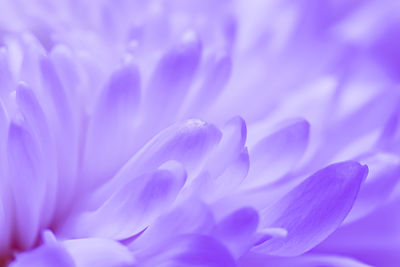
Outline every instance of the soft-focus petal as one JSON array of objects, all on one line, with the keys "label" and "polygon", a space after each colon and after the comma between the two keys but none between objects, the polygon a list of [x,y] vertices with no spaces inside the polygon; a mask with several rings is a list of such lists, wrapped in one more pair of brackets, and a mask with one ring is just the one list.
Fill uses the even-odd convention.
[{"label": "soft-focus petal", "polygon": [[85,151],[84,168],[84,174],[87,180],[89,186],[99,185],[114,174],[122,164],[123,164],[133,155],[136,142],[140,142],[139,135],[135,134],[137,119],[136,115],[140,99],[140,76],[136,67],[131,63],[123,66],[112,74],[108,83],[102,92],[98,100],[88,127],[87,139]]},{"label": "soft-focus petal", "polygon": [[213,215],[209,207],[198,200],[190,199],[185,201],[178,206],[157,218],[141,235],[134,240],[130,246],[134,250],[139,251],[147,248],[150,246],[154,246],[159,243],[178,235],[193,233],[200,234],[209,232],[215,223]]},{"label": "soft-focus petal", "polygon": [[216,226],[212,233],[213,236],[221,241],[231,252],[234,257],[238,258],[246,252],[251,248],[256,238],[255,233],[257,229],[259,219],[257,211],[250,207],[246,207],[238,210],[229,215],[221,220]]},{"label": "soft-focus petal", "polygon": [[10,264],[10,267],[24,267],[28,266],[37,267],[52,267],[56,266],[63,267],[75,267],[74,261],[69,254],[64,246],[55,240],[46,240],[45,243],[34,249],[17,255],[15,260]]},{"label": "soft-focus petal", "polygon": [[8,154],[9,170],[10,180],[14,204],[16,236],[14,237],[17,241],[18,245],[25,249],[33,245],[36,240],[42,221],[41,217],[45,191],[45,181],[42,175],[42,165],[39,145],[32,134],[22,126],[12,122],[9,129],[7,150]]},{"label": "soft-focus petal", "polygon": [[399,184],[400,170],[400,158],[397,156],[389,154],[377,154],[363,160],[363,163],[367,164],[369,169],[369,174],[366,180],[362,185],[359,193],[352,209],[345,221],[347,223],[357,220],[365,216],[387,202],[396,185]]},{"label": "soft-focus petal", "polygon": [[225,53],[219,53],[214,57],[212,62],[198,91],[191,103],[189,110],[189,114],[193,113],[197,113],[204,110],[206,108],[217,98],[228,82],[229,78],[231,74],[232,64],[231,57]]},{"label": "soft-focus petal", "polygon": [[79,267],[97,266],[100,267],[112,267],[133,266],[135,261],[133,255],[128,249],[128,248],[117,242],[109,239],[95,238],[88,238],[86,239],[73,239],[62,242],[63,245],[70,255],[74,262],[74,266]]},{"label": "soft-focus petal", "polygon": [[33,91],[21,83],[17,88],[16,97],[16,101],[20,112],[23,117],[24,121],[29,127],[33,136],[37,141],[41,151],[41,160],[40,164],[43,172],[40,174],[45,181],[46,185],[46,196],[44,202],[44,207],[43,220],[44,224],[49,224],[54,214],[57,198],[57,192],[58,192],[56,176],[56,160],[54,142],[49,129],[45,115]]},{"label": "soft-focus petal", "polygon": [[128,183],[134,177],[143,173],[147,170],[152,170],[158,168],[162,163],[171,160],[181,161],[189,175],[197,168],[202,165],[204,159],[220,140],[221,136],[221,132],[213,125],[199,120],[189,120],[185,122],[173,125],[161,132],[149,142],[137,153],[129,161],[115,176],[88,200],[92,203],[104,201],[107,196],[116,189]]},{"label": "soft-focus petal", "polygon": [[254,147],[251,147],[249,152],[250,160],[250,168],[247,180],[251,185],[255,185],[272,182],[273,181],[290,171],[300,160],[308,144],[309,130],[310,126],[308,122],[304,120],[298,120],[259,141]]},{"label": "soft-focus petal", "polygon": [[137,256],[138,261],[140,266],[147,267],[153,266],[168,267],[182,267],[186,266],[201,267],[231,267],[236,266],[235,262],[228,250],[220,243],[213,238],[208,236],[193,234],[195,235],[185,235],[179,236],[157,246],[155,248]]},{"label": "soft-focus petal", "polygon": [[323,242],[312,250],[319,253],[335,253],[355,257],[374,266],[397,267],[400,262],[400,256],[399,252],[400,242],[400,198],[398,198],[376,209],[368,215],[356,221],[343,225]]},{"label": "soft-focus petal", "polygon": [[64,212],[71,200],[75,193],[74,188],[77,177],[76,173],[78,160],[78,131],[79,125],[77,122],[78,118],[77,114],[78,110],[74,110],[71,106],[71,98],[67,91],[63,86],[53,63],[49,57],[42,57],[40,61],[40,66],[43,88],[45,89],[42,93],[39,99],[46,103],[44,110],[46,113],[48,121],[52,128],[55,138],[57,153],[57,163],[59,179],[59,186],[62,190],[59,195],[59,212]]},{"label": "soft-focus petal", "polygon": [[247,255],[240,260],[239,266],[244,267],[250,266],[255,267],[273,266],[280,267],[290,267],[294,266],[303,267],[345,267],[373,267],[363,263],[355,259],[347,257],[330,255],[313,255],[313,254],[298,256],[299,257],[288,258],[274,257],[255,253]]},{"label": "soft-focus petal", "polygon": [[0,180],[0,234],[3,238],[0,238],[0,258],[8,253],[9,247],[9,243],[11,234],[10,232],[11,220],[10,216],[11,212],[11,201],[9,193],[9,185],[7,181],[3,178],[6,174],[6,166],[5,162],[6,156],[6,148],[7,136],[8,120],[6,116],[5,111],[1,102],[0,103],[0,177],[2,177]]},{"label": "soft-focus petal", "polygon": [[133,178],[129,183],[118,190],[97,210],[85,212],[72,221],[72,230],[67,224],[66,234],[81,236],[94,236],[111,238],[116,239],[124,239],[132,236],[140,232],[145,228],[166,209],[173,203],[177,195],[184,184],[186,179],[186,173],[181,164],[174,162],[167,162],[156,171]]},{"label": "soft-focus petal", "polygon": [[201,58],[202,49],[200,40],[195,32],[189,31],[183,37],[180,43],[170,51],[165,54],[160,60],[150,78],[144,101],[144,112],[149,122],[156,120],[161,123],[165,120],[170,121],[177,115],[177,112],[188,92]]},{"label": "soft-focus petal", "polygon": [[222,129],[222,137],[218,145],[207,158],[198,176],[194,178],[192,183],[190,186],[193,191],[192,193],[200,195],[207,201],[211,201],[220,198],[234,189],[243,181],[247,174],[249,163],[248,154],[246,148],[244,147],[247,134],[246,125],[243,119],[239,117],[235,117],[227,122]]}]

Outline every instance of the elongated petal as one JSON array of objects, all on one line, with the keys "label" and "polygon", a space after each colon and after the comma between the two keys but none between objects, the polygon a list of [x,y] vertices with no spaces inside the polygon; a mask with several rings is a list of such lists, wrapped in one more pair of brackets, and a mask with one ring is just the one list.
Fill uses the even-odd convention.
[{"label": "elongated petal", "polygon": [[56,115],[60,119],[69,124],[71,123],[71,112],[69,104],[68,99],[67,93],[61,82],[54,66],[50,58],[43,57],[40,62],[40,68],[42,76],[42,82],[44,87],[46,91],[44,94],[47,98],[49,104],[52,105]]},{"label": "elongated petal", "polygon": [[147,93],[145,97],[144,110],[147,117],[151,122],[155,117],[160,123],[164,120],[171,120],[176,116],[180,106],[188,91],[201,58],[201,44],[197,35],[193,32],[189,32],[183,36],[181,43],[163,56],[160,60],[154,72],[150,78],[149,86],[146,91]]},{"label": "elongated petal", "polygon": [[240,185],[245,178],[248,172],[249,166],[249,158],[248,153],[246,148],[238,156],[238,158],[236,159],[227,166],[222,174],[218,176],[211,176],[210,172],[204,171],[198,176],[196,178],[189,187],[190,187],[191,193],[201,197],[205,202],[209,203],[213,203],[235,191],[236,189],[240,189]]},{"label": "elongated petal", "polygon": [[11,74],[11,70],[9,65],[8,62],[8,54],[6,50],[2,47],[1,49],[0,47],[0,95],[3,99],[10,92],[12,88],[13,78]]},{"label": "elongated petal", "polygon": [[189,199],[182,203],[177,207],[161,216],[150,225],[138,238],[134,240],[130,246],[135,251],[139,251],[163,242],[176,236],[184,234],[200,234],[209,232],[214,225],[214,219],[211,211],[209,207],[200,201],[193,199]]},{"label": "elongated petal", "polygon": [[63,45],[56,45],[52,50],[50,56],[59,75],[62,85],[70,90],[70,94],[76,97],[77,91],[76,93],[77,87],[80,81],[79,70],[79,66],[74,62],[74,58],[69,48]]},{"label": "elongated petal", "polygon": [[387,73],[387,74],[397,80],[400,79],[400,74],[398,68],[398,62],[400,58],[400,51],[397,45],[398,41],[399,41],[398,37],[400,32],[400,27],[395,23],[390,26],[379,34],[376,42],[372,45],[371,51],[373,55]]},{"label": "elongated petal", "polygon": [[222,129],[223,134],[221,140],[215,150],[208,156],[204,165],[201,170],[200,174],[195,178],[190,186],[193,194],[200,195],[205,201],[212,201],[221,197],[238,186],[242,181],[246,177],[249,165],[249,162],[247,150],[244,146],[246,141],[246,136],[247,132],[245,123],[243,119],[239,117],[235,117],[227,122]]},{"label": "elongated petal", "polygon": [[255,236],[255,232],[257,229],[259,219],[257,211],[252,208],[246,207],[238,210],[229,215],[217,224],[213,232],[212,236],[220,240],[231,252],[234,257],[238,258],[246,252],[251,248],[254,242]]},{"label": "elongated petal", "polygon": [[55,240],[47,242],[36,248],[32,250],[27,251],[17,255],[15,260],[10,264],[10,267],[24,267],[28,266],[37,267],[52,267],[56,266],[65,267],[75,267],[74,261],[67,251],[63,245],[59,243]]},{"label": "elongated petal", "polygon": [[241,117],[234,117],[226,123],[222,129],[222,138],[217,147],[210,156],[207,160],[207,164],[208,172],[213,176],[217,176],[221,174],[229,164],[237,158],[239,154],[243,151],[247,136],[247,130],[245,122]]},{"label": "elongated petal", "polygon": [[9,216],[10,218],[10,212],[7,208],[8,202],[5,202],[1,197],[0,199],[0,233],[2,237],[0,240],[0,259],[4,257],[9,253],[10,247],[10,231],[11,233],[10,221]]},{"label": "elongated petal", "polygon": [[97,267],[126,266],[132,266],[135,261],[132,254],[128,249],[128,248],[117,242],[109,239],[95,238],[89,238],[85,239],[74,239],[65,241],[62,243],[66,249],[73,259],[76,267],[99,266]]},{"label": "elongated petal", "polygon": [[359,193],[352,209],[348,217],[346,218],[345,223],[349,223],[359,219],[369,214],[386,202],[395,188],[396,184],[399,184],[400,170],[400,159],[397,155],[382,154],[377,154],[364,160],[365,163],[368,164],[369,170],[369,174],[366,180],[362,185]]},{"label": "elongated petal", "polygon": [[0,177],[2,177],[0,180],[0,234],[3,238],[0,238],[0,258],[8,252],[9,248],[9,244],[11,233],[10,226],[11,228],[11,201],[9,191],[9,180],[2,178],[6,176],[6,149],[8,121],[5,111],[0,100]]},{"label": "elongated petal", "polygon": [[26,249],[33,245],[37,237],[39,228],[41,224],[41,214],[45,191],[45,181],[41,175],[42,174],[40,166],[41,156],[37,141],[34,138],[31,133],[21,126],[11,122],[9,130],[7,152],[8,152],[9,172],[10,180],[15,208],[15,214],[16,240],[21,247]]},{"label": "elongated petal", "polygon": [[89,185],[100,184],[106,179],[111,177],[118,169],[122,165],[134,154],[135,142],[137,138],[135,136],[135,127],[136,113],[140,99],[140,79],[138,69],[132,64],[128,64],[113,73],[107,85],[101,93],[91,119],[88,131],[85,153],[84,168],[84,174],[89,180]]},{"label": "elongated petal", "polygon": [[153,266],[168,267],[180,267],[189,266],[198,267],[202,266],[215,267],[231,267],[236,266],[235,262],[227,249],[220,243],[211,237],[202,235],[182,235],[167,242],[160,245],[160,246],[138,256],[138,261],[140,266],[147,267]]},{"label": "elongated petal", "polygon": [[304,120],[299,120],[266,137],[257,143],[254,147],[250,148],[249,154],[251,163],[247,181],[252,185],[267,183],[275,180],[290,171],[301,158],[308,144],[309,130],[310,124]]},{"label": "elongated petal", "polygon": [[376,209],[368,215],[355,221],[343,225],[336,231],[320,244],[311,251],[318,253],[330,253],[333,251],[340,254],[351,255],[374,266],[385,266],[396,267],[400,261],[400,255],[397,250],[400,246],[399,232],[400,234],[400,198],[397,198],[393,201],[387,202],[387,204]]},{"label": "elongated petal", "polygon": [[48,119],[49,124],[55,139],[57,155],[57,162],[59,181],[59,196],[58,198],[60,202],[57,212],[62,213],[66,209],[74,194],[75,188],[74,188],[77,177],[76,173],[78,160],[78,147],[79,143],[78,138],[78,110],[71,108],[71,98],[67,91],[63,86],[58,74],[52,61],[49,57],[42,57],[40,60],[40,68],[43,87],[45,89],[39,98],[44,103],[43,107]]},{"label": "elongated petal", "polygon": [[273,257],[266,255],[254,253],[250,253],[241,259],[239,263],[239,267],[245,267],[249,266],[256,267],[272,266],[281,267],[290,267],[294,266],[303,267],[320,267],[324,266],[335,267],[340,267],[344,266],[353,267],[373,267],[363,263],[355,259],[348,257],[329,255],[314,255],[312,254],[289,258]]},{"label": "elongated petal", "polygon": [[261,212],[261,226],[278,227],[286,229],[288,233],[286,239],[270,239],[258,248],[265,253],[274,255],[287,256],[293,256],[298,255],[310,249],[323,240],[337,228],[345,218],[349,212],[354,202],[362,182],[368,172],[368,168],[356,162],[349,161],[331,165],[317,172],[296,187],[270,207]]},{"label": "elongated petal", "polygon": [[[382,121],[387,121],[392,114],[399,100],[397,96],[391,92],[384,92],[374,97],[361,107],[336,122],[332,122],[330,128],[326,128],[323,139],[323,143],[332,142],[330,146],[320,146],[320,150],[316,152],[312,160],[310,160],[311,165],[325,164],[332,160],[339,161],[360,156],[360,150],[367,151],[373,148],[379,138],[379,131],[382,126]],[[343,131],[343,129],[351,129],[351,131]]]},{"label": "elongated petal", "polygon": [[49,223],[54,213],[57,197],[57,186],[56,155],[54,141],[50,133],[45,115],[33,91],[23,84],[19,84],[17,89],[16,100],[19,110],[23,117],[25,122],[30,128],[32,133],[37,140],[41,151],[41,162],[43,171],[41,175],[45,181],[46,190],[45,205],[42,221],[45,225]]},{"label": "elongated petal", "polygon": [[206,74],[205,78],[195,97],[190,109],[194,113],[204,110],[207,107],[215,100],[224,88],[228,81],[231,73],[232,67],[232,62],[230,56],[225,53],[216,55],[209,69]]},{"label": "elongated petal", "polygon": [[186,177],[185,169],[178,162],[169,162],[158,170],[135,178],[125,186],[121,188],[96,211],[84,213],[78,217],[76,222],[72,222],[73,231],[78,236],[91,236],[91,235],[116,239],[123,239],[131,237],[141,231],[160,215],[172,204],[180,190],[184,184]]},{"label": "elongated petal", "polygon": [[221,134],[219,130],[214,126],[199,120],[189,120],[183,123],[176,124],[166,129],[156,136],[131,159],[116,175],[113,179],[102,187],[99,191],[90,197],[89,202],[96,204],[96,202],[102,204],[110,193],[129,182],[132,178],[149,170],[154,170],[163,163],[170,160],[176,160],[182,163],[187,171],[189,176],[193,170],[199,167],[202,163],[205,157],[220,140]]}]

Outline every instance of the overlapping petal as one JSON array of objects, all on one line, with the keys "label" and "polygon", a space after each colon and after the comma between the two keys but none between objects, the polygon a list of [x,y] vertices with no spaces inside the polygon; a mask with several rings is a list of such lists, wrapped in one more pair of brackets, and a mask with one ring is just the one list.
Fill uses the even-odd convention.
[{"label": "overlapping petal", "polygon": [[258,250],[272,255],[291,256],[302,254],[316,245],[323,240],[337,228],[345,218],[350,211],[359,190],[360,186],[368,171],[367,167],[355,162],[348,161],[331,165],[317,172],[305,180],[293,189],[282,198],[261,212],[260,227],[279,227],[287,230],[287,236],[284,238],[273,238],[258,246]]}]

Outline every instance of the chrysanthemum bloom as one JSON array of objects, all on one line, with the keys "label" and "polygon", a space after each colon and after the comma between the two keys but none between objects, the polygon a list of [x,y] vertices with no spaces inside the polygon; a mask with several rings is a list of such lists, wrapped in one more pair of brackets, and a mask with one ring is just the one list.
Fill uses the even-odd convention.
[{"label": "chrysanthemum bloom", "polygon": [[400,4],[396,1],[293,1],[227,1],[194,0],[148,1],[11,0],[0,2],[0,265],[20,266],[143,266],[147,267],[162,266],[400,266],[400,190],[398,184],[400,173],[400,114],[398,84],[400,77]]}]

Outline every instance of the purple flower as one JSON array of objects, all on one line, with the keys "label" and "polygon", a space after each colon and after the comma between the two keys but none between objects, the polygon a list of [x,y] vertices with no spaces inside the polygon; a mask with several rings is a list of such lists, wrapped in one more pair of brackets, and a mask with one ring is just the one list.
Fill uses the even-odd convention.
[{"label": "purple flower", "polygon": [[182,0],[160,1],[119,0],[87,1],[16,0],[0,2],[0,189],[0,266],[101,266],[213,266],[217,267],[242,266],[399,266],[400,262],[400,136],[399,79],[400,75],[399,18],[400,5],[395,1],[388,1],[383,5],[377,1],[239,1]]}]

